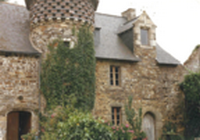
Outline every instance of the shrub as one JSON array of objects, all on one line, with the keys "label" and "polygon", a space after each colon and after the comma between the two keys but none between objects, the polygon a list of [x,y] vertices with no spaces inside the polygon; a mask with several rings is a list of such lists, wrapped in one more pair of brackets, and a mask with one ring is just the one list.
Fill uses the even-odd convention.
[{"label": "shrub", "polygon": [[99,119],[95,120],[91,114],[85,112],[81,112],[75,109],[71,109],[70,107],[66,107],[65,109],[61,109],[56,113],[49,115],[45,122],[42,126],[43,126],[42,134],[41,139],[44,140],[53,140],[57,139],[62,140],[97,140],[99,139],[110,140],[112,139],[112,135],[111,128],[104,124],[103,120]]},{"label": "shrub", "polygon": [[128,125],[114,126],[110,127],[112,128],[113,136],[113,140],[131,140],[132,139],[132,135],[134,132],[134,131],[130,129],[129,125],[127,124]]},{"label": "shrub", "polygon": [[186,75],[184,80],[180,85],[180,86],[184,93],[185,97],[185,135],[187,139],[190,139],[194,137],[199,137],[200,135],[200,114],[200,77],[200,72],[196,73],[191,73],[188,75]]}]

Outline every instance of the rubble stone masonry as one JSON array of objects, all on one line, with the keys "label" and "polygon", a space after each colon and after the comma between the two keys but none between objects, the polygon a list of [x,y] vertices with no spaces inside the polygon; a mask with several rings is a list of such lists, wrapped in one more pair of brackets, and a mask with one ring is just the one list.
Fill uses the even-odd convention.
[{"label": "rubble stone masonry", "polygon": [[[26,111],[31,113],[32,117],[32,127],[30,127],[34,130],[37,130],[38,126],[38,119],[37,114],[39,107],[39,58],[34,56],[16,55],[18,54],[12,55],[14,54],[2,54],[4,55],[0,55],[0,74],[1,72],[0,79],[0,113],[0,137],[6,138],[7,116],[7,114],[12,111]],[[45,104],[44,98],[41,97],[41,108],[44,108]]]},{"label": "rubble stone masonry", "polygon": [[[125,109],[125,105],[127,102],[128,96],[133,96],[133,106],[136,110],[142,107],[144,116],[147,112],[154,114],[155,118],[156,126],[156,134],[158,139],[162,133],[162,128],[165,122],[172,121],[178,124],[183,120],[183,116],[182,112],[183,106],[183,94],[179,88],[179,83],[182,78],[182,65],[178,66],[165,66],[157,65],[155,60],[149,59],[147,55],[145,60],[141,62],[136,63],[130,62],[125,62],[106,60],[97,60],[96,67],[96,97],[94,113],[96,116],[100,116],[109,121],[111,121],[111,107],[122,107],[122,122],[125,123],[126,122]],[[110,86],[110,66],[120,66],[120,77],[121,81],[119,86]],[[181,132],[181,125],[179,129]]]}]

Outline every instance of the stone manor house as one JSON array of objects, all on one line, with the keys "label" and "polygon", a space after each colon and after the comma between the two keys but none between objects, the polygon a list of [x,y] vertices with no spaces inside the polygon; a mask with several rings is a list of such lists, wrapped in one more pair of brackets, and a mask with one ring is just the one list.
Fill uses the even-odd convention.
[{"label": "stone manor house", "polygon": [[20,136],[27,133],[32,129],[38,129],[38,110],[42,111],[45,107],[45,100],[40,92],[40,71],[41,63],[48,51],[47,44],[56,38],[60,37],[69,44],[73,48],[74,41],[71,30],[73,26],[79,26],[83,23],[91,24],[94,31],[96,66],[96,95],[95,106],[92,113],[96,116],[102,117],[106,120],[110,121],[115,125],[119,125],[122,123],[126,123],[125,106],[128,96],[133,95],[133,106],[136,110],[142,107],[143,111],[143,123],[142,128],[147,134],[149,140],[158,140],[162,134],[163,125],[170,120],[177,124],[179,133],[183,131],[181,123],[183,119],[182,110],[184,96],[178,85],[183,78],[184,73],[184,67],[172,56],[164,50],[159,45],[156,40],[156,26],[145,11],[140,15],[136,17],[136,11],[132,9],[122,12],[122,16],[117,16],[98,13],[94,13],[98,5],[98,0],[26,0],[26,7],[2,2],[0,4],[0,100],[0,140],[20,140]]}]

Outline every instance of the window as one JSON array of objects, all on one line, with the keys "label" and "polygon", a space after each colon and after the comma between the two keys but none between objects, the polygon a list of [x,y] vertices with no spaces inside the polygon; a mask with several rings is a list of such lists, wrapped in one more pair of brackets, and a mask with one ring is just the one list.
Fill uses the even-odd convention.
[{"label": "window", "polygon": [[115,66],[111,66],[110,69],[110,84],[115,86],[119,86],[119,72],[120,68]]},{"label": "window", "polygon": [[141,41],[142,45],[149,45],[149,39],[148,30],[146,29],[141,29]]},{"label": "window", "polygon": [[112,107],[112,124],[115,125],[120,125],[121,123],[122,118],[121,117],[121,107]]},{"label": "window", "polygon": [[68,41],[64,41],[64,46],[69,48],[70,46],[70,42]]},{"label": "window", "polygon": [[95,28],[94,33],[94,43],[97,48],[100,44],[100,29],[102,28]]}]

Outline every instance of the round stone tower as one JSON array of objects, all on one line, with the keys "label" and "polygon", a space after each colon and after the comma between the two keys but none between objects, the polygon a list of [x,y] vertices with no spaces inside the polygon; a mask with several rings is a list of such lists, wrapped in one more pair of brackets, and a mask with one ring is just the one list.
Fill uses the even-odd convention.
[{"label": "round stone tower", "polygon": [[[30,12],[30,28],[31,32],[30,35],[30,39],[34,48],[44,55],[48,52],[47,45],[52,41],[58,38],[73,44],[74,38],[72,35],[72,28],[77,27],[78,27],[83,24],[93,25],[94,21],[94,13],[98,5],[98,0],[25,0],[27,8]],[[92,25],[91,28],[93,27]]]}]

